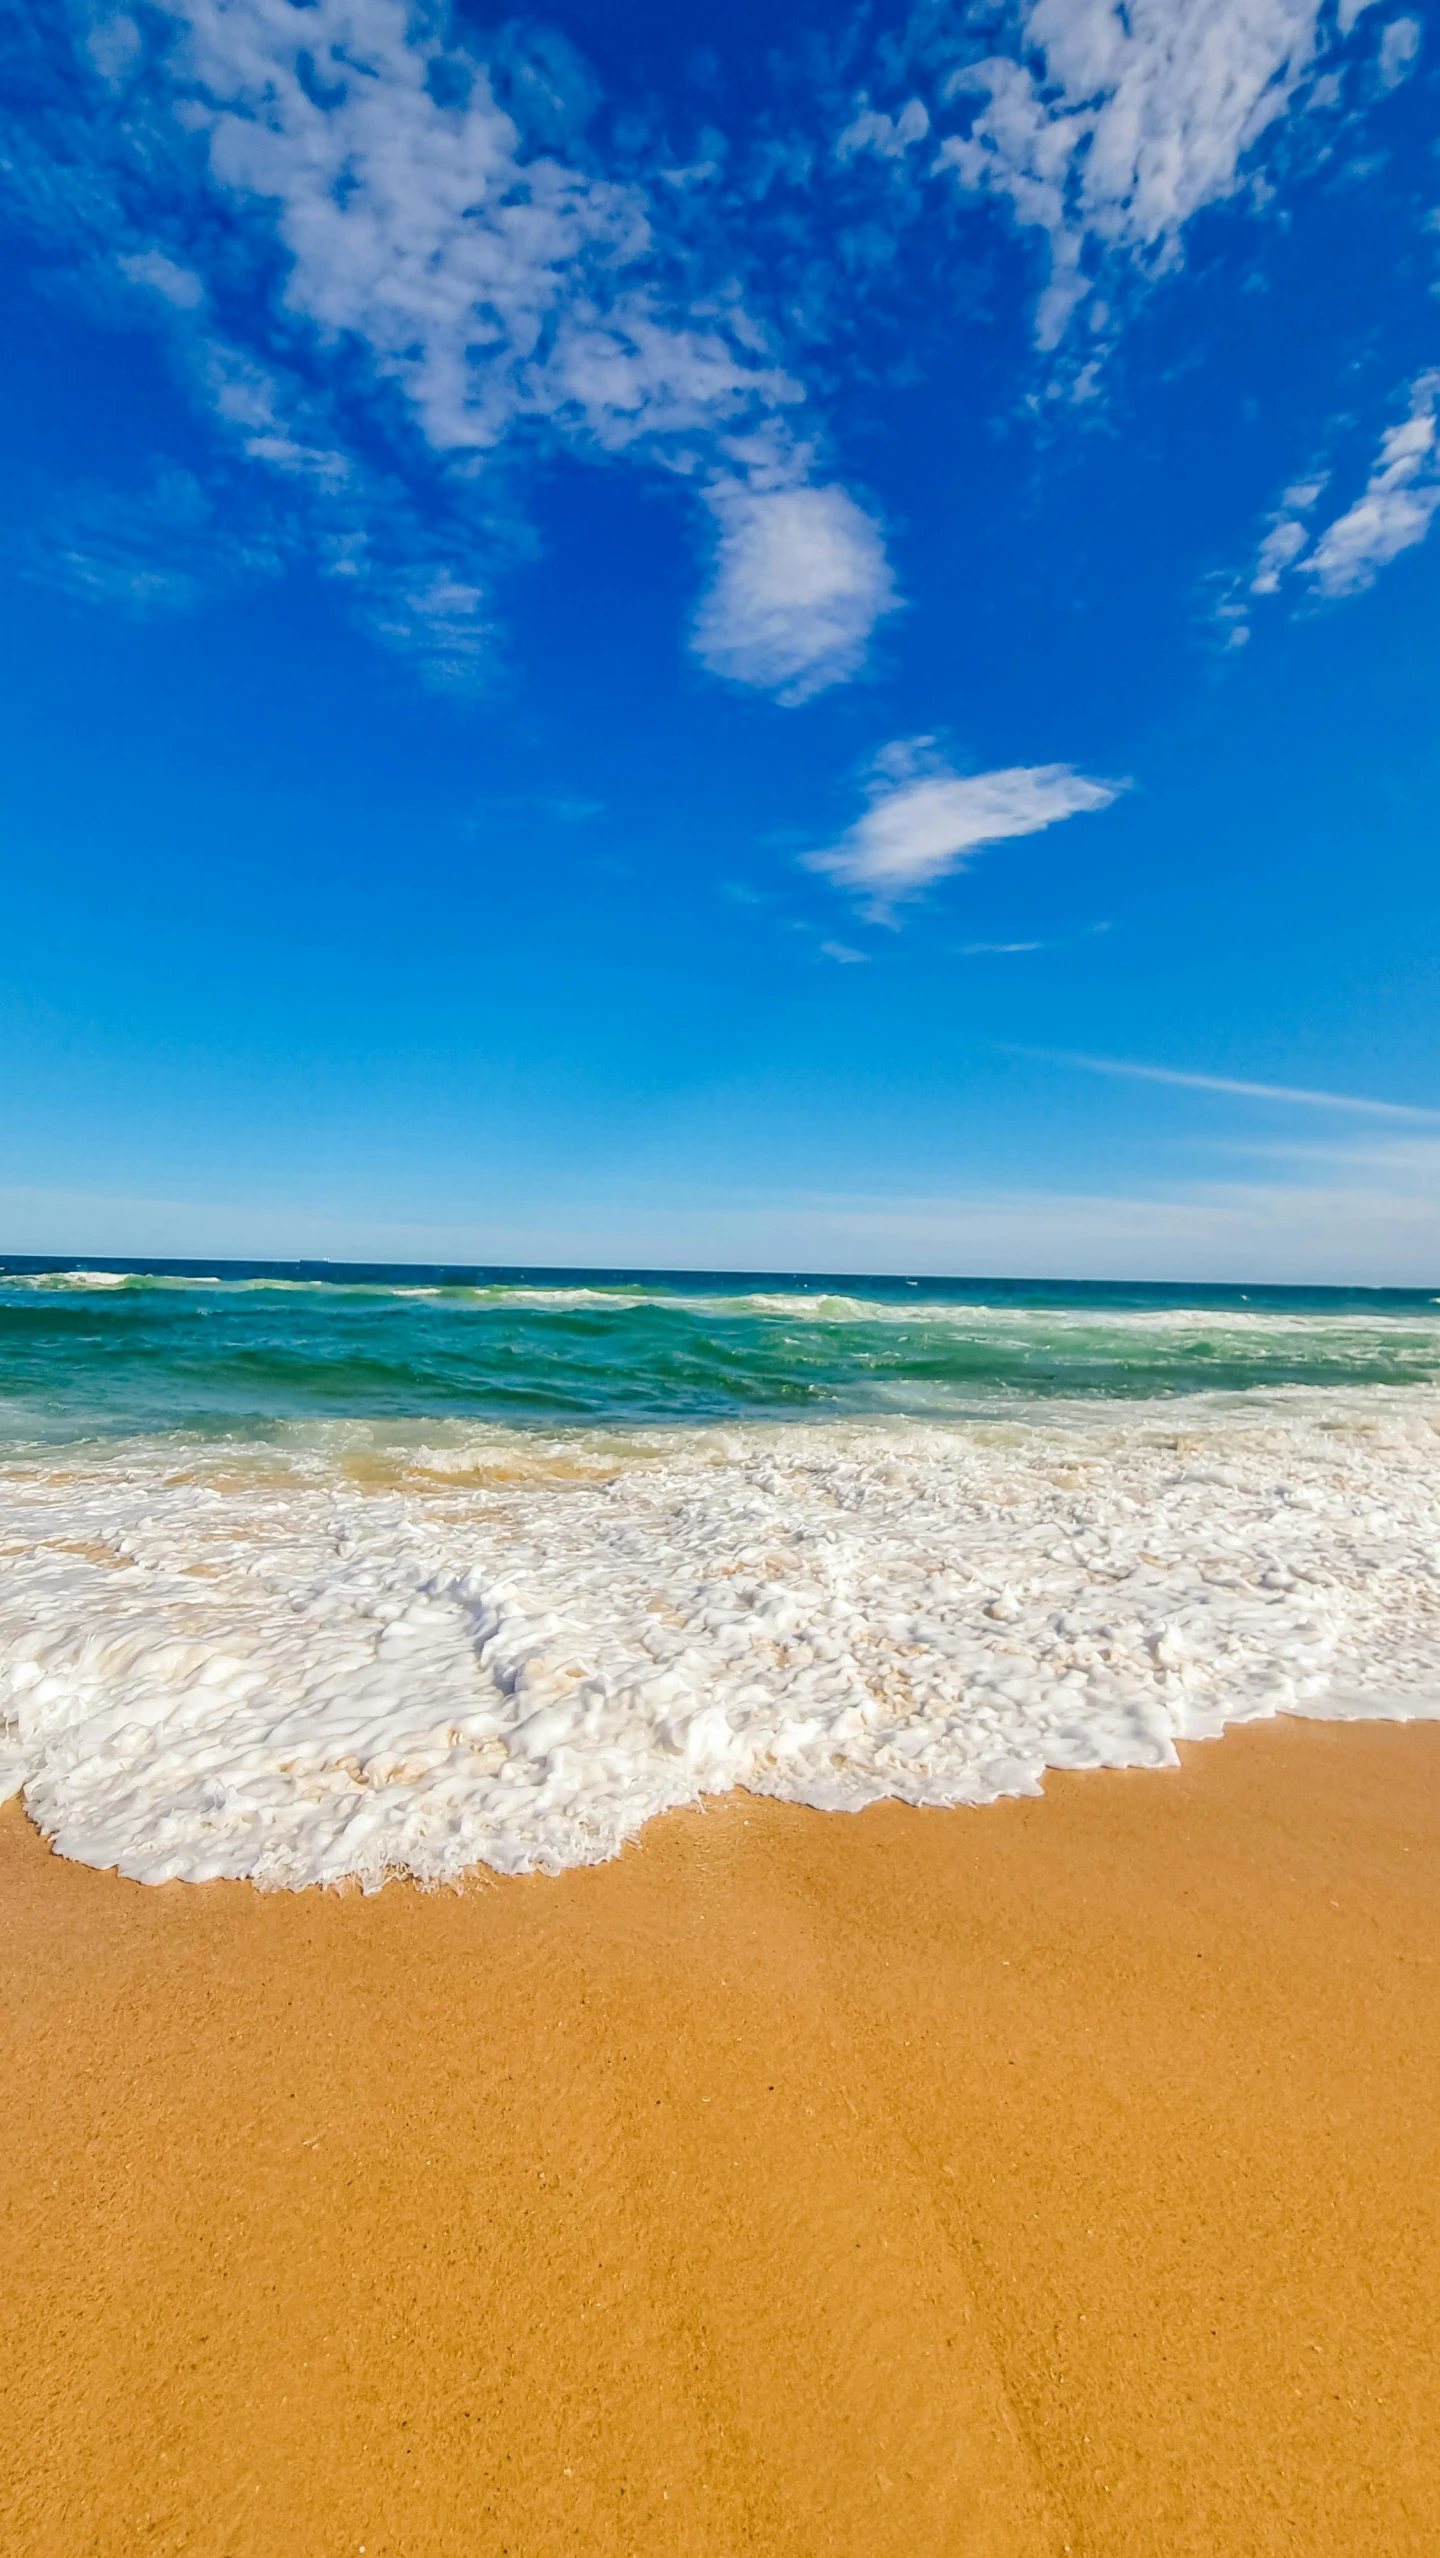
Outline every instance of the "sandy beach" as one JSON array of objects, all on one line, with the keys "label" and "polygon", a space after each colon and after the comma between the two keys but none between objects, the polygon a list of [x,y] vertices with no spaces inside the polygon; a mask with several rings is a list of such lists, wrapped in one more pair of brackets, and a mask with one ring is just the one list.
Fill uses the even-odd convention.
[{"label": "sandy beach", "polygon": [[1100,2553],[1149,2558],[1432,2552],[1440,2542],[1440,1931],[1440,1729],[1275,1723],[1186,1751],[1182,1773],[1056,1776],[1043,1802],[835,1818],[737,1795],[656,1823],[612,1866],[438,1893],[260,1895],[244,1884],[143,1888],[53,1857],[13,1803],[0,1818],[4,1996],[3,2510],[12,2558],[183,2552],[239,2558],[548,2558],[548,2553]]}]

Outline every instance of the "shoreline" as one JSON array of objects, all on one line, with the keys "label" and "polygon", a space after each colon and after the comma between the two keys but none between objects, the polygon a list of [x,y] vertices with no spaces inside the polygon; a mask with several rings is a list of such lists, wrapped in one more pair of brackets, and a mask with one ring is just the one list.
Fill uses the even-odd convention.
[{"label": "shoreline", "polygon": [[963,1428],[818,1422],[693,1429],[603,1450],[582,1432],[534,1446],[522,1433],[477,1425],[464,1458],[412,1445],[377,1469],[373,1450],[302,1458],[255,1446],[179,1461],[157,1441],[128,1457],[13,1470],[3,1488],[11,1566],[0,1601],[0,1685],[23,1700],[12,1757],[38,1821],[65,1852],[145,1881],[378,1882],[397,1872],[446,1883],[474,1868],[550,1872],[612,1852],[662,1812],[750,1784],[833,1809],[895,1797],[922,1805],[981,1803],[1038,1786],[1047,1768],[1160,1767],[1228,1721],[1284,1710],[1429,1715],[1437,1702],[1435,1580],[1440,1401],[1430,1392],[1395,1409],[1368,1387],[1349,1405],[1191,1398],[1185,1416],[1141,1402]]},{"label": "shoreline", "polygon": [[1440,2541],[1440,1957],[1432,1891],[1440,1840],[1440,1726],[1278,1720],[1182,1747],[1181,1771],[1051,1774],[1043,1800],[836,1816],[734,1794],[657,1820],[612,1864],[437,1892],[259,1894],[243,1882],[145,1887],[54,1857],[14,1802],[0,1813],[0,1936],[7,1976],[0,2132],[6,2232],[0,2334],[10,2413],[0,2476],[16,2556],[223,2551],[237,2558],[547,2558],[552,2553],[1096,2553],[1098,2558],[1236,2558],[1327,2549],[1417,2558]]}]

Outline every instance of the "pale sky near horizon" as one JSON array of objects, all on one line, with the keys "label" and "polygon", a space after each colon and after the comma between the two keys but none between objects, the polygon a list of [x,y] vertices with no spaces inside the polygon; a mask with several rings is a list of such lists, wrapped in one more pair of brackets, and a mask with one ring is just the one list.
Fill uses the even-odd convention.
[{"label": "pale sky near horizon", "polygon": [[0,1250],[1440,1283],[1436,641],[1440,564],[1440,49],[1430,12],[1386,0],[1033,0],[1022,6],[720,7],[577,0],[525,17],[360,0],[171,0],[142,10],[48,3],[6,13],[3,761],[9,824],[0,997]]}]

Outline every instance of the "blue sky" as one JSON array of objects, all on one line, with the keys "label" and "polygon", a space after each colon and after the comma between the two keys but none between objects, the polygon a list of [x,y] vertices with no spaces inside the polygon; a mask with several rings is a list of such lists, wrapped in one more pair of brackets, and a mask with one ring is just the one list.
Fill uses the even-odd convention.
[{"label": "blue sky", "polygon": [[7,847],[0,985],[0,1248],[1415,1281],[1440,1275],[1440,1006],[1436,967],[1440,513],[1440,44],[1425,12],[1387,0],[1035,0],[1035,6],[791,7],[573,0],[532,19],[355,0],[178,0],[136,11],[52,4],[7,16],[0,287],[7,349],[0,717]]}]

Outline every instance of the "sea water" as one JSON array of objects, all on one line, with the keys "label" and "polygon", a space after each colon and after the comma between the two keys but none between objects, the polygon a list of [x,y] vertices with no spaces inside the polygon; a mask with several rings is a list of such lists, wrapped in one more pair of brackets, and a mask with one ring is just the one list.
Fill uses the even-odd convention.
[{"label": "sea water", "polygon": [[735,1787],[839,1811],[875,1801],[977,1805],[1039,1790],[1047,1767],[1174,1766],[1177,1745],[1277,1711],[1327,1717],[1440,1715],[1440,1298],[1424,1293],[236,1265],[65,1268],[0,1262],[0,1777],[63,1854],[147,1881],[245,1876],[266,1887],[557,1868],[611,1857],[657,1811]]}]

